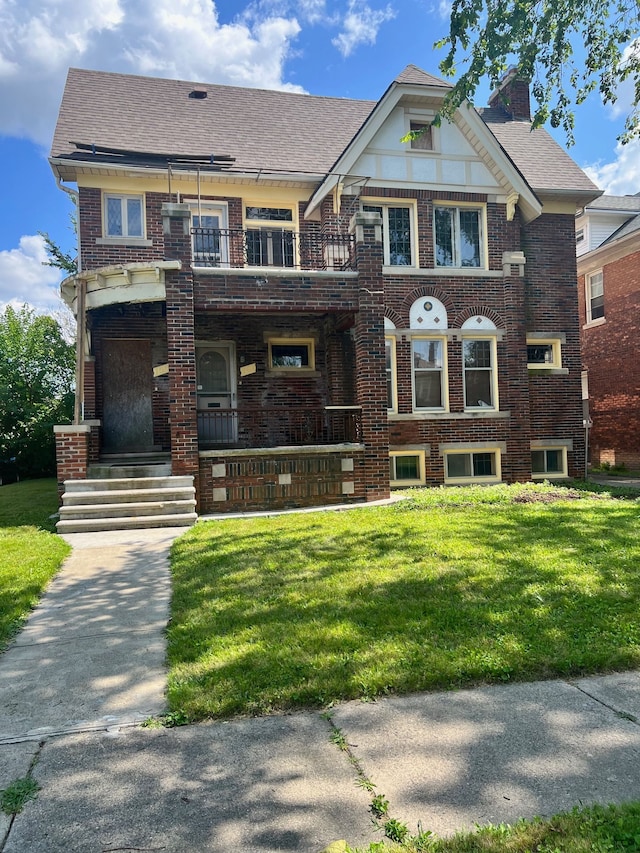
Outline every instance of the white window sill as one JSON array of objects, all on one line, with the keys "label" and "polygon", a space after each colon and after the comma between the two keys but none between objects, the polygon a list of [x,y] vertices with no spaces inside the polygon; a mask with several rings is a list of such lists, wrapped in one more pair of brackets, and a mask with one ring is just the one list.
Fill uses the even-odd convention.
[{"label": "white window sill", "polygon": [[103,245],[142,247],[153,247],[153,241],[138,237],[106,237],[104,238],[97,238],[95,242],[98,245]]},{"label": "white window sill", "polygon": [[547,473],[538,473],[532,474],[532,480],[539,480],[562,479],[567,479],[569,475],[565,472],[560,473],[558,472],[553,473],[549,472]]},{"label": "white window sill", "polygon": [[599,318],[589,321],[582,326],[583,329],[588,329],[605,324],[606,322],[606,317]]},{"label": "white window sill", "polygon": [[454,478],[445,478],[444,481],[445,485],[469,485],[483,483],[483,484],[492,483],[498,483],[502,482],[500,477],[493,476],[491,477],[476,477]]},{"label": "white window sill", "polygon": [[540,365],[535,365],[527,364],[529,373],[533,373],[541,375],[569,375],[569,369],[550,365],[546,366]]},{"label": "white window sill", "polygon": [[444,412],[415,412],[404,414],[396,414],[388,413],[388,421],[395,421],[430,420],[468,420],[473,419],[510,418],[510,410],[483,410],[485,411],[458,412],[454,413],[446,411]]},{"label": "white window sill", "polygon": [[425,480],[393,480],[389,482],[390,488],[396,488],[419,487],[425,485]]},{"label": "white window sill", "polygon": [[413,266],[404,266],[398,265],[390,266],[384,265],[382,269],[383,275],[427,276],[450,277],[498,278],[505,278],[502,270],[498,271],[479,268],[459,268],[451,267],[421,268]]}]

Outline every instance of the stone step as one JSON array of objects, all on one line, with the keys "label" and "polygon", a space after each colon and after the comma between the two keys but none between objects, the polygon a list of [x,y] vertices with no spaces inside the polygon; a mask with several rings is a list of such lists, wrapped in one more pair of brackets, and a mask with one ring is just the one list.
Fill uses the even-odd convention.
[{"label": "stone step", "polygon": [[57,523],[57,533],[99,532],[111,530],[144,529],[162,527],[176,527],[185,528],[193,525],[197,520],[197,513],[191,513],[145,516],[88,519],[62,520]]},{"label": "stone step", "polygon": [[171,487],[148,489],[114,489],[102,491],[66,491],[63,498],[65,507],[89,505],[135,502],[179,500],[193,500],[196,491],[192,485],[182,487]]},{"label": "stone step", "polygon": [[171,475],[171,462],[163,462],[161,463],[131,464],[115,464],[111,463],[107,464],[95,464],[88,467],[88,474],[90,478],[120,479],[121,478],[145,478]]},{"label": "stone step", "polygon": [[159,476],[161,477],[97,479],[70,480],[64,481],[65,492],[89,492],[93,491],[151,489],[193,487],[193,476]]},{"label": "stone step", "polygon": [[96,518],[101,518],[105,519],[122,517],[161,516],[194,512],[196,503],[192,498],[192,500],[162,501],[151,501],[135,503],[130,502],[124,503],[74,506],[61,506],[60,511],[60,521]]}]

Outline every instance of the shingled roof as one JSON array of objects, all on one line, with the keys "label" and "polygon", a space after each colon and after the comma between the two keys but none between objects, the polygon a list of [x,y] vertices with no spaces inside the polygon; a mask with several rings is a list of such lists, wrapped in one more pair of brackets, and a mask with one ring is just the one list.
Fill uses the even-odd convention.
[{"label": "shingled roof", "polygon": [[[190,156],[229,155],[235,159],[233,170],[298,172],[325,175],[374,107],[376,102],[322,97],[283,91],[252,89],[75,69],[70,68],[51,150],[51,157],[65,157],[77,151],[74,142],[149,154],[178,154]],[[188,97],[194,91],[206,93],[206,97]]]},{"label": "shingled roof", "polygon": [[[79,154],[76,144],[152,155],[179,155],[186,157],[229,156],[232,160],[232,171],[262,171],[326,175],[368,118],[377,102],[325,97],[283,91],[233,87],[70,68],[51,150],[52,158],[87,158],[87,153]],[[598,194],[597,188],[543,128],[532,132],[528,122],[509,120],[503,110],[487,108],[478,112],[533,191],[569,191]],[[450,84],[409,64],[393,82],[397,84],[450,88]]]}]

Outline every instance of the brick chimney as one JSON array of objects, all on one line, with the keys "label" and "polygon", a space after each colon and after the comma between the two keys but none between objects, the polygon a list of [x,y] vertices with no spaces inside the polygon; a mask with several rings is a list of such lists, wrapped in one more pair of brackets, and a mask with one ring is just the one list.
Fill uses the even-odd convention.
[{"label": "brick chimney", "polygon": [[529,83],[525,78],[520,76],[517,67],[511,67],[505,74],[497,87],[489,98],[489,106],[502,109],[511,119],[531,121]]}]

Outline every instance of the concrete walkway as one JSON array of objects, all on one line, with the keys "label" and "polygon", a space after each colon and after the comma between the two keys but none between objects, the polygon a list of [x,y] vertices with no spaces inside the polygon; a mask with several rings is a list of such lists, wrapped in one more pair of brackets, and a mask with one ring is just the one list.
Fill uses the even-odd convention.
[{"label": "concrete walkway", "polygon": [[[274,853],[281,851],[319,851],[336,838],[363,846],[382,837],[368,812],[369,796],[358,783],[357,767],[390,802],[390,813],[416,831],[418,825],[442,835],[479,823],[509,821],[538,814],[546,816],[581,803],[640,800],[640,673],[389,698],[373,703],[349,702],[332,709],[332,722],[316,712],[167,729],[138,728],[137,721],[164,709],[164,638],[169,596],[168,551],[171,541],[185,529],[69,535],[74,550],[17,641],[0,659],[0,788],[29,773],[42,788],[16,819],[0,818],[0,850],[4,853],[104,853],[117,850]],[[334,725],[345,735],[350,752],[340,751],[331,740]]]}]

